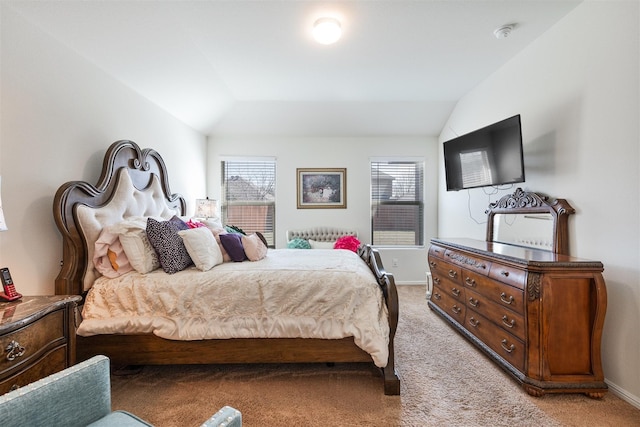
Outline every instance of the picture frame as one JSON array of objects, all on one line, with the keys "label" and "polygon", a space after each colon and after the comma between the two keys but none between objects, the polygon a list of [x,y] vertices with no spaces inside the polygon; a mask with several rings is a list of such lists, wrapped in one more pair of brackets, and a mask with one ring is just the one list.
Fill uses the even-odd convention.
[{"label": "picture frame", "polygon": [[346,182],[346,168],[296,168],[297,182],[297,209],[340,208],[345,209],[347,205]]}]

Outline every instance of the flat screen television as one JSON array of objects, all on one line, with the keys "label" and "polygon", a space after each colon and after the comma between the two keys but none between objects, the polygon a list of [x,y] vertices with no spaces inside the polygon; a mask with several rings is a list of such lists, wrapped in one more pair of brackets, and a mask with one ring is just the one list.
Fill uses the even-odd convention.
[{"label": "flat screen television", "polygon": [[524,161],[522,139],[520,114],[511,117],[447,141],[443,143],[447,191],[456,191],[466,189],[523,182],[525,181]]}]

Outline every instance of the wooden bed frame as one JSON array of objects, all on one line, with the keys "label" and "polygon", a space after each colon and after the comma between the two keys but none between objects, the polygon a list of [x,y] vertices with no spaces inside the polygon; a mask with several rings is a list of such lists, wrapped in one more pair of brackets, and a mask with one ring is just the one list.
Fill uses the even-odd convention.
[{"label": "wooden bed frame", "polygon": [[[230,339],[187,341],[177,341],[160,338],[152,334],[127,335],[123,334],[113,334],[87,337],[77,336],[77,359],[81,361],[97,354],[103,354],[109,357],[114,365],[214,364],[243,363],[339,363],[352,362],[373,363],[370,355],[355,345],[353,338],[333,340],[317,339]],[[104,206],[111,200],[118,181],[118,173],[122,168],[126,168],[136,189],[143,191],[151,186],[153,175],[158,177],[168,207],[183,216],[186,212],[186,202],[181,196],[170,192],[167,171],[162,157],[153,149],[141,149],[134,142],[124,140],[113,143],[106,152],[101,175],[96,186],[83,181],[71,181],[61,186],[55,194],[53,209],[54,219],[63,238],[63,258],[61,270],[55,281],[55,293],[63,295],[86,295],[84,288],[84,278],[87,273],[88,249],[81,229],[77,223],[76,206],[83,205],[96,208]],[[400,395],[400,380],[395,368],[394,357],[394,338],[397,326],[399,309],[397,292],[393,276],[384,270],[378,251],[365,244],[358,253],[371,269],[383,291],[389,315],[389,356],[387,366],[382,369],[385,395]]]}]

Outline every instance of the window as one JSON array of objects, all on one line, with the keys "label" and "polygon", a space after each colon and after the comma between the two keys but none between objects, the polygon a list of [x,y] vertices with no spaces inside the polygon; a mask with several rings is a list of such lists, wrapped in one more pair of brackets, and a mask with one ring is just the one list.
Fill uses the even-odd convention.
[{"label": "window", "polygon": [[424,246],[424,204],[423,200],[424,176],[424,160],[388,160],[380,159],[371,161],[371,208],[372,230],[372,244],[379,246]]},{"label": "window", "polygon": [[276,164],[275,159],[265,159],[240,158],[231,160],[222,160],[222,216],[223,224],[233,225],[239,227],[248,234],[259,232],[263,234],[267,241],[269,247],[275,247],[275,172]]}]

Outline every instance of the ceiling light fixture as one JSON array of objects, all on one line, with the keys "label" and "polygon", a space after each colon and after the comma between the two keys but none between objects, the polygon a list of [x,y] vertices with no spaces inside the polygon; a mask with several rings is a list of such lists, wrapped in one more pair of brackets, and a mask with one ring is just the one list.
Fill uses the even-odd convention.
[{"label": "ceiling light fixture", "polygon": [[314,25],[313,34],[314,37],[317,42],[326,45],[334,43],[340,39],[342,32],[340,23],[337,19],[328,17],[324,17],[315,21]]},{"label": "ceiling light fixture", "polygon": [[500,27],[494,30],[494,34],[497,39],[500,39],[507,38],[515,28],[516,24],[509,24]]}]

